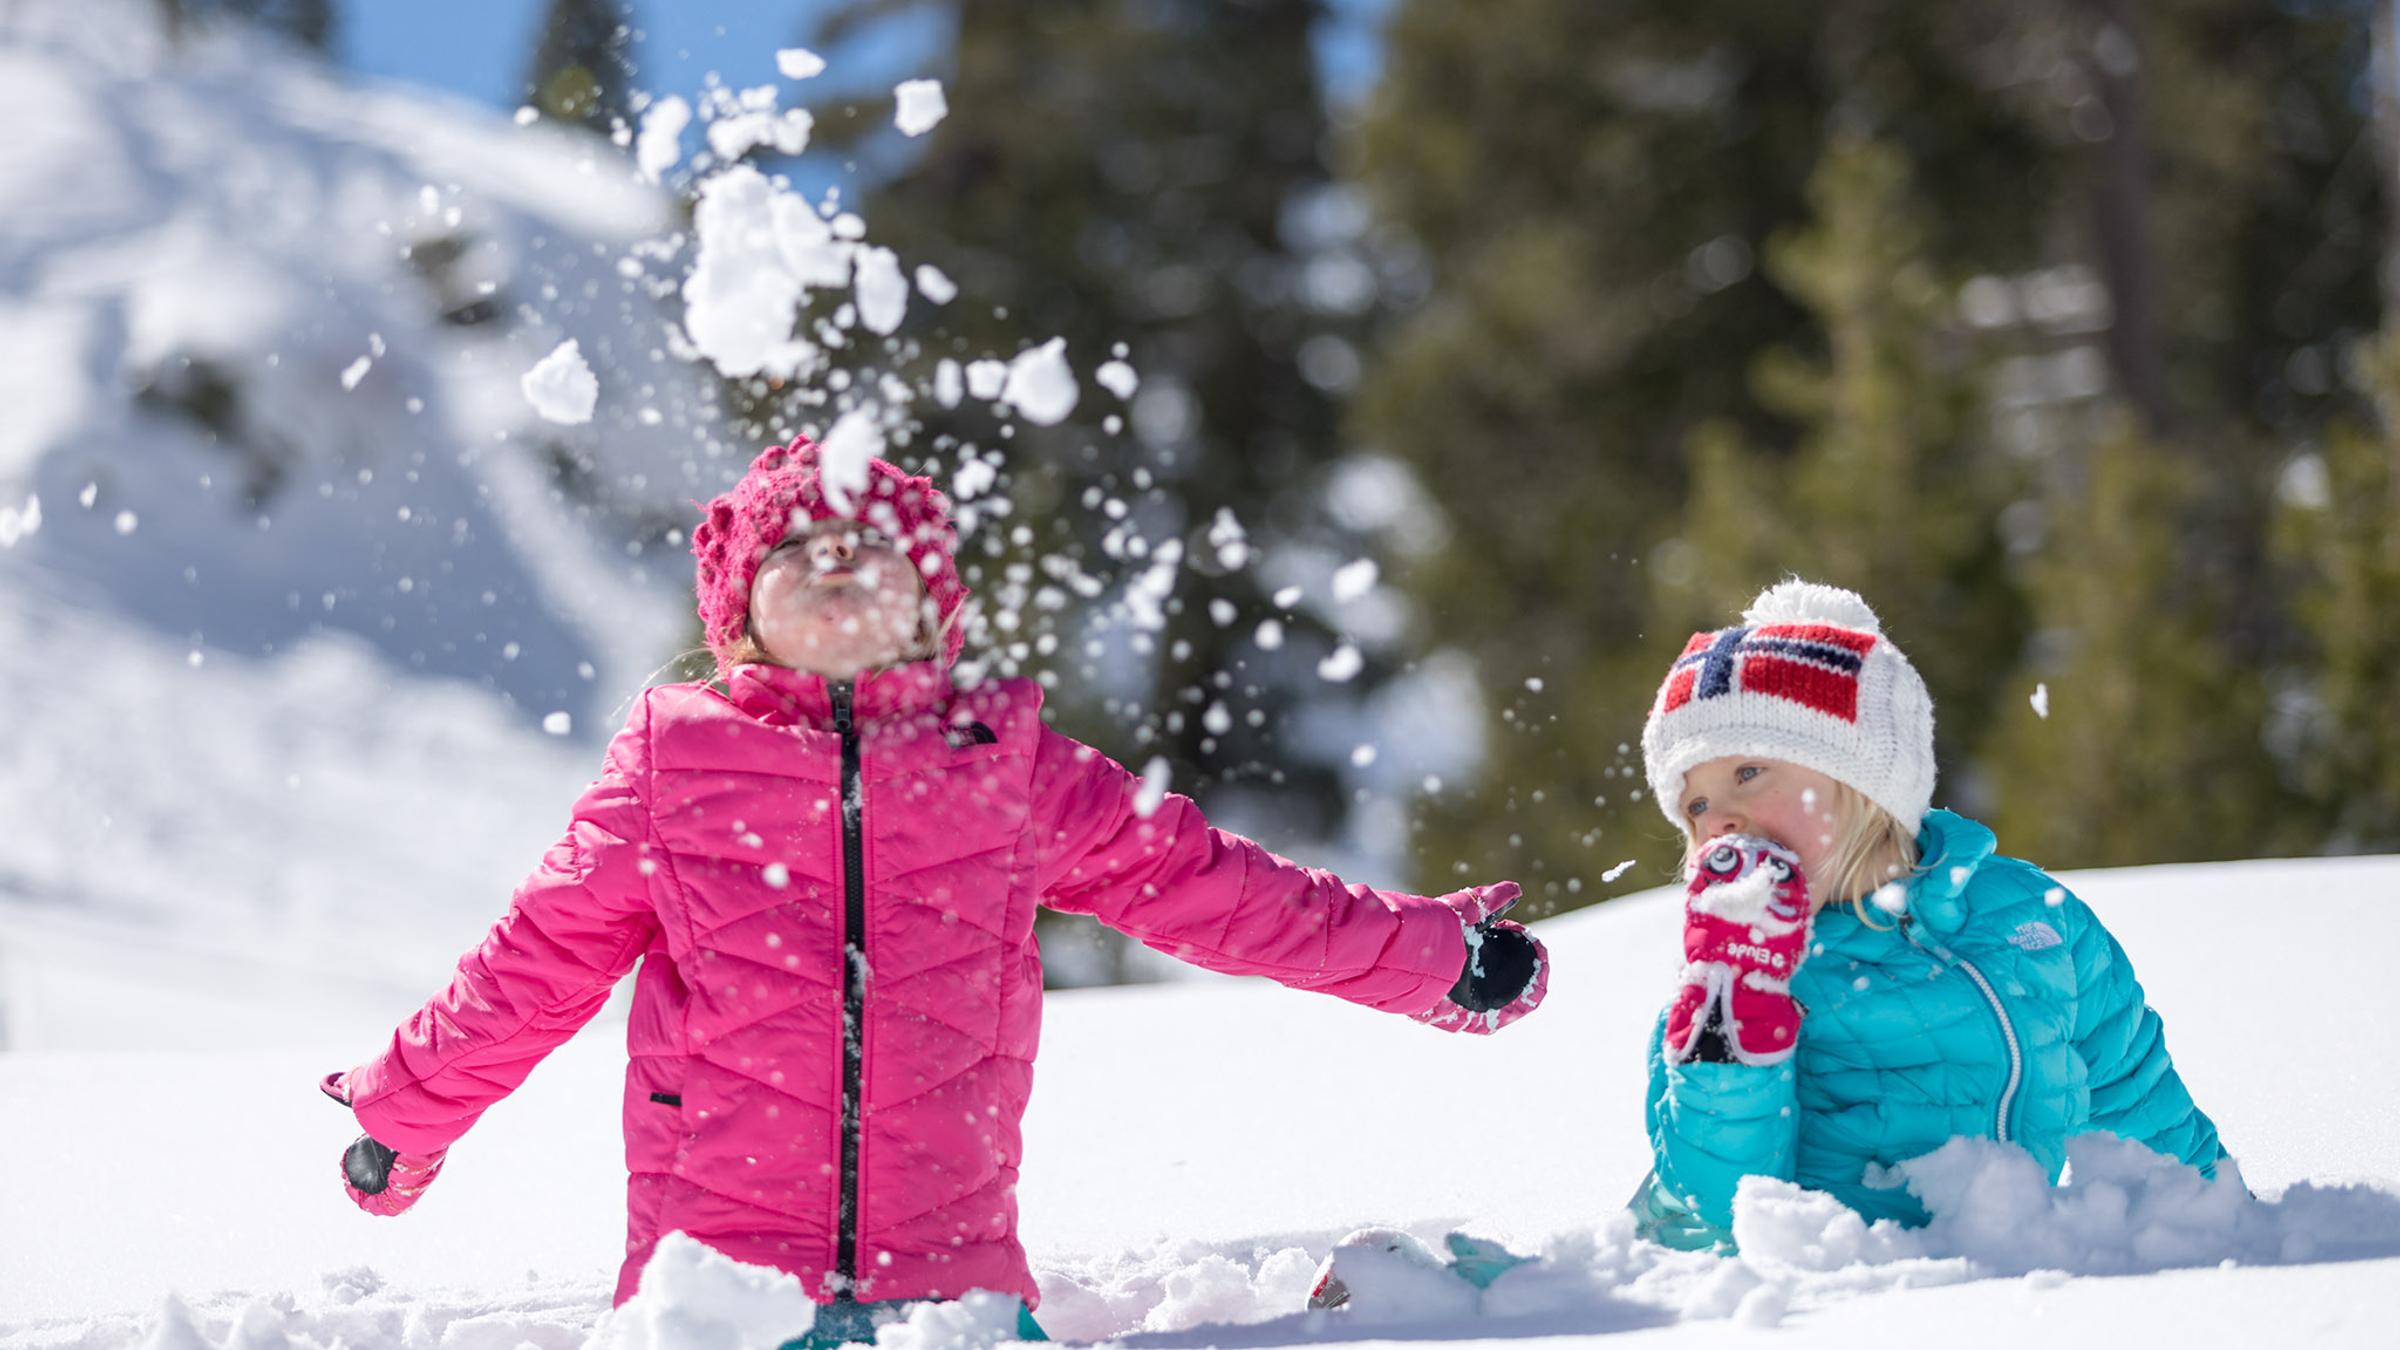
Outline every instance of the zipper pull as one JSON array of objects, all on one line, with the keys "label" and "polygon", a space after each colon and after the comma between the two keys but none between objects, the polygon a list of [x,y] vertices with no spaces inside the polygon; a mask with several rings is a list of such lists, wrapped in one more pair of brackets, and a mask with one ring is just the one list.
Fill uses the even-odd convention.
[{"label": "zipper pull", "polygon": [[835,729],[838,734],[847,737],[853,730],[852,707],[853,687],[848,681],[834,683],[831,688]]}]

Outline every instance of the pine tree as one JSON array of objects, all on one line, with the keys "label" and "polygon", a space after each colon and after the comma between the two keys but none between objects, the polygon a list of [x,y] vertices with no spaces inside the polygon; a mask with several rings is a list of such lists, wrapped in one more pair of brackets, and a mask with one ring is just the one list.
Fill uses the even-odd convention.
[{"label": "pine tree", "polygon": [[2043,450],[2051,476],[2047,527],[2031,590],[2036,638],[2026,679],[2049,683],[2049,722],[2019,704],[1997,726],[1987,754],[2000,791],[2003,839],[2058,866],[2268,854],[2315,845],[2327,828],[2297,793],[2307,770],[2274,690],[2316,684],[2287,569],[2274,566],[2269,547],[2276,476],[2292,442],[2315,440],[2352,415],[2351,395],[2329,376],[2337,353],[2372,322],[2377,214],[2356,90],[2369,47],[2359,4],[2281,12],[2270,22],[2228,0],[2110,0],[2063,27],[2083,82],[2101,97],[2071,106],[2069,125],[2088,146],[2084,190],[2100,226],[2093,251],[2112,296],[2109,400],[2139,416],[2069,433]]},{"label": "pine tree", "polygon": [[[1409,460],[1451,517],[1450,547],[1402,578],[1437,620],[1429,637],[1471,655],[1491,703],[1483,786],[1446,793],[1425,810],[1419,875],[1515,875],[1543,905],[1587,901],[1611,862],[1664,853],[1675,835],[1644,795],[1635,741],[1664,667],[1693,622],[1723,623],[1716,603],[1667,616],[1654,609],[1652,573],[1716,539],[1670,544],[1685,516],[1695,429],[1708,424],[1766,465],[1793,454],[1810,422],[1764,397],[1751,369],[1764,351],[1809,351],[1823,341],[1808,299],[1756,269],[1765,242],[1812,219],[1806,189],[1832,127],[1853,128],[1892,147],[1913,186],[1925,263],[1937,277],[2024,266],[2040,254],[2042,218],[1991,204],[2051,200],[2062,168],[2037,117],[1993,92],[1988,11],[1976,6],[1527,2],[1498,24],[1472,6],[1405,4],[1391,22],[1388,72],[1365,131],[1363,178],[1424,265],[1427,303],[1402,319],[1370,363],[1358,413],[1366,438]],[[1859,445],[1915,429],[1869,430],[1852,418]],[[1619,884],[1651,885],[1658,872],[1641,868]]]},{"label": "pine tree", "polygon": [[2034,567],[2035,656],[2024,697],[2005,704],[1986,751],[1998,803],[1991,822],[2010,847],[2054,868],[2270,855],[2308,846],[2314,832],[2264,744],[2268,690],[2262,670],[2241,660],[2223,633],[2234,603],[2229,586],[2189,564],[2202,491],[2182,450],[2159,447],[2121,417],[2115,430],[2091,448],[2082,480],[2063,486],[2053,509],[2055,543]]},{"label": "pine tree", "polygon": [[628,121],[633,72],[629,54],[632,33],[630,16],[621,0],[550,0],[526,79],[528,102],[551,121],[580,125],[607,135],[615,125]]},{"label": "pine tree", "polygon": [[2277,527],[2278,556],[2300,569],[2298,614],[2315,646],[2309,676],[2292,694],[2301,709],[2291,752],[2302,782],[2329,835],[2326,845],[2344,851],[2388,851],[2400,847],[2400,676],[2400,509],[2400,350],[2389,337],[2360,347],[2359,379],[2373,393],[2381,414],[2379,436],[2353,424],[2336,428],[2317,455],[2301,457]]},{"label": "pine tree", "polygon": [[1792,573],[1857,590],[1877,609],[1887,633],[1908,652],[1933,692],[1945,800],[1957,805],[1972,777],[1964,773],[2023,641],[2023,605],[2004,569],[1996,521],[2010,484],[1980,442],[1981,371],[1954,315],[1954,288],[1935,276],[1924,255],[1924,229],[1902,158],[1890,148],[1849,135],[1831,142],[1809,185],[1812,224],[1774,242],[1765,256],[1769,278],[1807,307],[1824,339],[1822,358],[1780,348],[1762,355],[1753,372],[1760,401],[1804,428],[1797,450],[1784,461],[1744,445],[1727,425],[1703,429],[1695,444],[1693,486],[1682,530],[1651,576],[1663,630],[1721,627],[1760,588]]},{"label": "pine tree", "polygon": [[2368,16],[2372,31],[2371,127],[2383,207],[2381,289],[2385,331],[2352,349],[2351,383],[2368,397],[2376,416],[2372,432],[2353,422],[2336,425],[2319,452],[2298,455],[2287,471],[2283,508],[2276,523],[2276,555],[2300,572],[2296,609],[2313,645],[2313,661],[2288,696],[2302,711],[2290,751],[2314,806],[2329,827],[2331,848],[2377,850],[2400,848],[2400,663],[2400,503],[2400,337],[2400,222],[2400,16],[2386,6]]}]

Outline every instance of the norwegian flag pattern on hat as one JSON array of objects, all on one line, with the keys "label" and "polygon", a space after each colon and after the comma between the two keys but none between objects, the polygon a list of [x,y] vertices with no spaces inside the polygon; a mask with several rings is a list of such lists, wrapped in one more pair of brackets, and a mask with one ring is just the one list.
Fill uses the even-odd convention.
[{"label": "norwegian flag pattern on hat", "polygon": [[1821,624],[1779,624],[1695,634],[1673,669],[1661,697],[1661,710],[1671,711],[1696,698],[1713,698],[1739,690],[1787,698],[1848,722],[1857,721],[1858,679],[1865,659],[1880,639],[1875,635]]},{"label": "norwegian flag pattern on hat", "polygon": [[1931,803],[1934,774],[1931,703],[1923,682],[1862,599],[1847,590],[1791,579],[1770,588],[1754,600],[1738,626],[1693,634],[1667,674],[1643,733],[1646,770],[1659,807],[1679,828],[1683,778],[1691,767],[1727,755],[1754,755],[1797,763],[1851,785],[1915,833]]}]

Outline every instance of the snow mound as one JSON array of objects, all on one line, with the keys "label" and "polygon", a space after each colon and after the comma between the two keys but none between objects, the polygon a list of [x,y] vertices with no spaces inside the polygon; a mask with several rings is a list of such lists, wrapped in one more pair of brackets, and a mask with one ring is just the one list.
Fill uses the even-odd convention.
[{"label": "snow mound", "polygon": [[1018,1343],[1018,1300],[1012,1296],[974,1289],[953,1302],[920,1305],[910,1310],[907,1320],[879,1328],[875,1343],[878,1350],[987,1350],[1002,1345]]},{"label": "snow mound", "polygon": [[676,1231],[663,1237],[641,1275],[635,1295],[605,1318],[584,1345],[584,1350],[772,1350],[786,1340],[806,1333],[814,1324],[816,1307],[794,1275],[735,1261]]},{"label": "snow mound", "polygon": [[2111,1135],[2089,1135],[2070,1144],[2070,1179],[2054,1189],[2032,1157],[2012,1145],[1963,1138],[1895,1170],[1935,1215],[1925,1230],[1866,1223],[1832,1196],[1764,1178],[1746,1182],[1736,1203],[1737,1256],[1675,1252],[1637,1238],[1628,1214],[1550,1235],[1527,1263],[1504,1271],[1480,1292],[1434,1254],[1436,1229],[1380,1230],[1385,1242],[1346,1241],[1333,1254],[1350,1301],[1327,1313],[1295,1315],[1316,1247],[1239,1250],[1191,1245],[1112,1265],[1043,1270],[1044,1325],[1060,1336],[1087,1338],[1258,1323],[1257,1337],[1211,1337],[1219,1345],[1350,1339],[1379,1327],[1407,1326],[1410,1338],[1469,1340],[1506,1335],[1590,1333],[1672,1323],[1724,1321],[1772,1327],[1793,1311],[1823,1308],[1878,1294],[2020,1276],[2053,1288],[2075,1277],[2136,1275],[2175,1269],[2370,1260],[2400,1256],[2400,1193],[2383,1185],[2298,1184],[2274,1199],[2253,1198],[2230,1163],[2217,1180]]},{"label": "snow mound", "polygon": [[1957,1137],[1936,1151],[1891,1169],[1934,1216],[1927,1228],[1911,1230],[1883,1220],[1870,1226],[1832,1197],[1770,1179],[1747,1178],[1736,1202],[1735,1233],[1742,1260],[1764,1273],[1829,1273],[1859,1266],[1938,1266],[1958,1278],[1984,1278],[2044,1271],[2114,1276],[2220,1264],[2263,1265],[2400,1256],[2400,1193],[2373,1185],[2297,1184],[2272,1201],[2252,1197],[2231,1159],[2211,1178],[2137,1144],[2101,1133],[2068,1141],[2068,1175],[2054,1188],[2040,1163],[2012,1144]]}]

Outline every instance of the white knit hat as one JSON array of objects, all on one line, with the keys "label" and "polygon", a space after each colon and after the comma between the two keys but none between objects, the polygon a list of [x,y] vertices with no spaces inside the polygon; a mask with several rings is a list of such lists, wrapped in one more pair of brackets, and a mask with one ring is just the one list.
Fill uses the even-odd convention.
[{"label": "white knit hat", "polygon": [[1651,790],[1660,808],[1680,829],[1684,776],[1694,766],[1723,756],[1756,755],[1797,763],[1856,788],[1914,835],[1930,805],[1935,778],[1932,704],[1920,675],[1886,636],[1873,610],[1854,592],[1793,578],[1761,592],[1734,627],[1694,634],[1663,683],[1643,731],[1643,753]]}]

